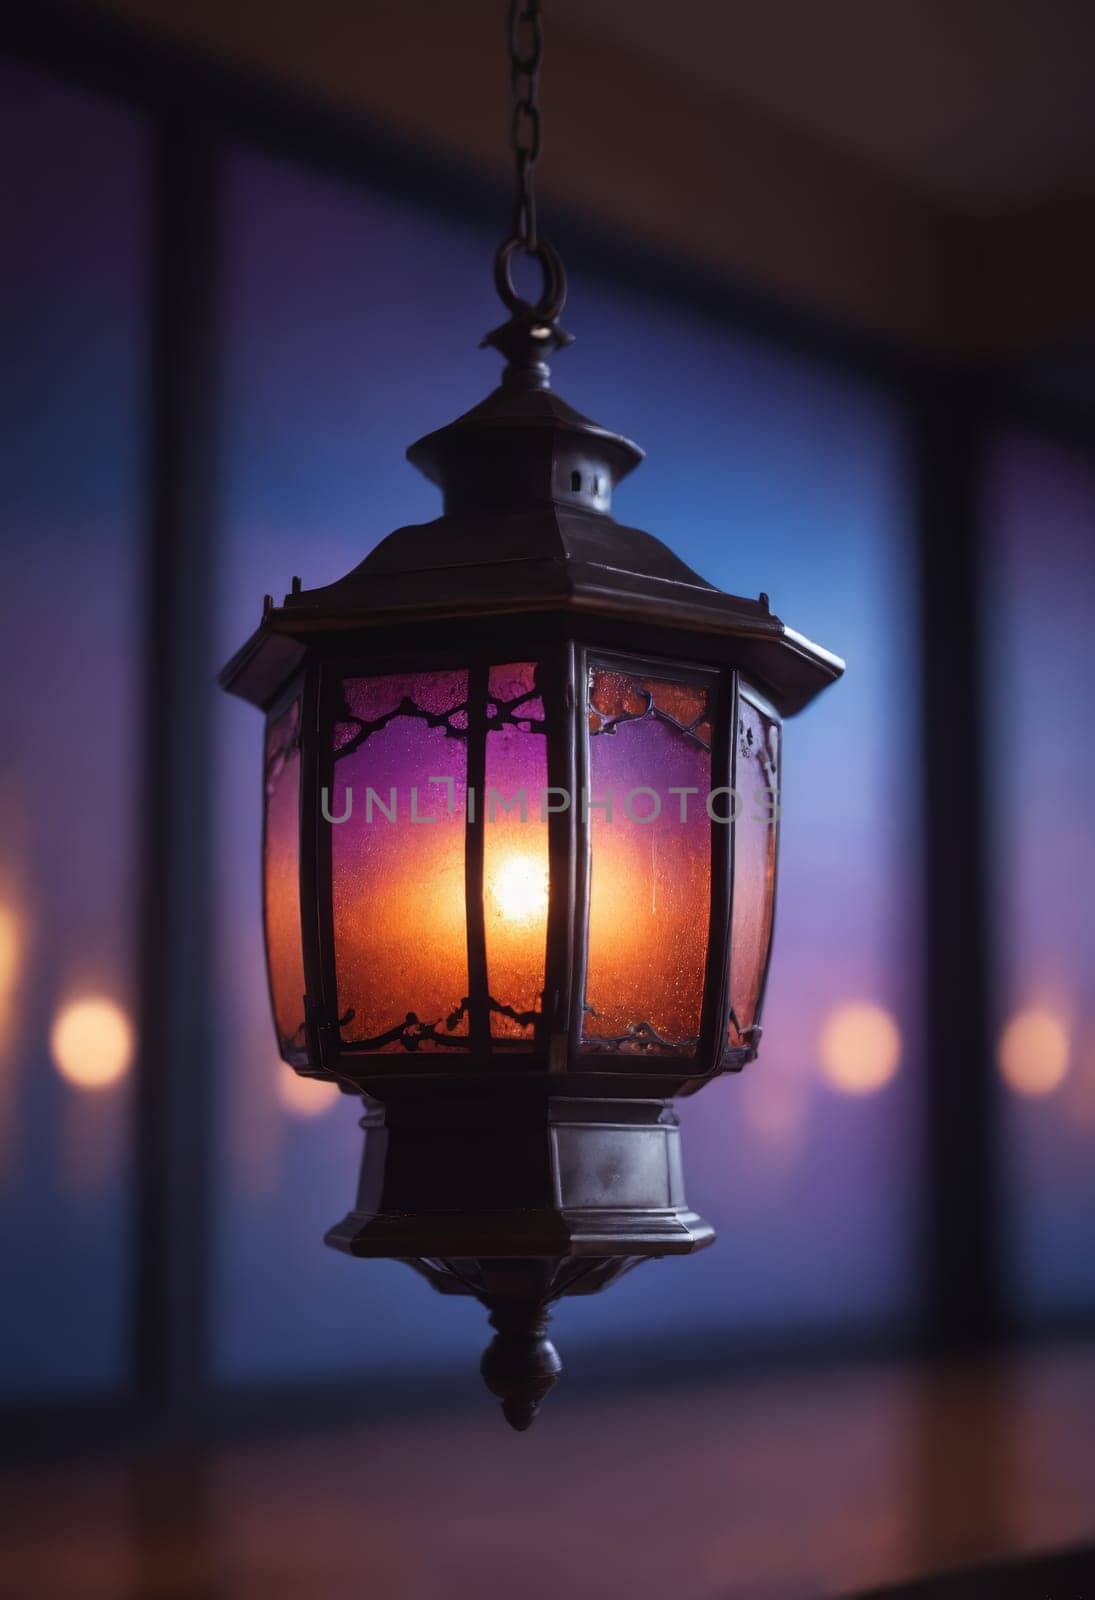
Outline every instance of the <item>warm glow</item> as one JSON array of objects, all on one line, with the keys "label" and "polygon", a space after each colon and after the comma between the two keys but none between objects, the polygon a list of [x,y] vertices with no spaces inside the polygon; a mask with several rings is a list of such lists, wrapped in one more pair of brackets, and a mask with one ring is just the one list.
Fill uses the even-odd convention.
[{"label": "warm glow", "polygon": [[1069,1037],[1062,1020],[1050,1011],[1033,1008],[1016,1014],[1008,1023],[1001,1034],[998,1049],[999,1068],[1008,1085],[1019,1094],[1035,1097],[1051,1094],[1061,1085],[1069,1070]]},{"label": "warm glow", "polygon": [[[699,1035],[711,900],[711,826],[703,803],[688,805],[683,823],[680,809],[667,803],[673,789],[706,796],[712,786],[711,754],[703,734],[709,709],[706,685],[650,678],[609,667],[592,667],[586,709],[590,727],[587,783],[592,800],[617,796],[612,813],[589,806],[589,902],[586,973],[582,1037],[613,1053],[643,1025],[669,1044],[691,1052]],[[648,795],[640,795],[631,817],[622,799],[649,786],[664,803],[655,819]],[[696,724],[697,738],[685,738],[675,729]],[[596,733],[606,718],[614,733]],[[662,715],[643,714],[650,704]]]},{"label": "warm glow", "polygon": [[[331,814],[341,815],[346,788],[355,794],[353,818],[331,828],[333,913],[338,1014],[351,1016],[343,1040],[365,1040],[389,1033],[413,1013],[426,1025],[455,1033],[467,1031],[468,1021],[458,1011],[468,986],[465,902],[465,745],[442,728],[397,715],[370,735],[366,743],[337,761]],[[347,710],[366,721],[384,719],[408,699],[436,716],[465,702],[468,692],[468,673],[443,673],[344,680]],[[370,826],[365,805],[368,787],[385,798],[393,787],[404,802],[393,823],[378,813]],[[409,824],[409,794],[418,788],[418,815],[428,826]],[[453,798],[430,777],[439,774],[452,778]],[[383,1048],[400,1052],[398,1042]]]},{"label": "warm glow", "polygon": [[10,990],[16,973],[19,951],[18,922],[14,912],[9,906],[0,905],[0,995],[6,995]]},{"label": "warm glow", "polygon": [[70,1003],[59,1011],[53,1023],[50,1040],[53,1057],[59,1071],[72,1084],[85,1089],[104,1089],[119,1080],[129,1068],[133,1054],[133,1030],[127,1014],[114,1002],[105,998],[89,998]]},{"label": "warm glow", "polygon": [[279,1098],[285,1110],[297,1117],[312,1118],[324,1114],[339,1096],[337,1084],[301,1077],[287,1064],[281,1063],[277,1086]]},{"label": "warm glow", "polygon": [[836,1007],[827,1017],[821,1031],[819,1046],[823,1074],[830,1085],[839,1092],[851,1095],[865,1095],[879,1090],[893,1078],[897,1070],[901,1054],[901,1035],[895,1019],[882,1007],[867,1002],[853,1002]]},{"label": "warm glow", "polygon": [[503,917],[512,922],[526,922],[545,917],[548,901],[548,873],[545,861],[532,855],[515,853],[504,857],[497,865],[490,878],[489,891]]},{"label": "warm glow", "polygon": [[2,1043],[7,1031],[11,999],[18,970],[20,951],[19,926],[17,917],[11,907],[0,903],[0,1043]]}]

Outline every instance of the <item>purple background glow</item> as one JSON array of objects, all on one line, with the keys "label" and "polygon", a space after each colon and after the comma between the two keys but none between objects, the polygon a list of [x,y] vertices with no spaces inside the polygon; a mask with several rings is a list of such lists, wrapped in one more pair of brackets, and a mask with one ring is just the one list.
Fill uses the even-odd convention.
[{"label": "purple background glow", "polygon": [[0,902],[16,921],[15,965],[0,1021],[0,1388],[27,1391],[118,1384],[126,1371],[131,1207],[129,1123],[132,1076],[93,1092],[75,1089],[58,1075],[50,1056],[48,1032],[59,1007],[76,998],[103,997],[134,1012],[141,622],[148,206],[146,125],[105,101],[0,61],[0,209],[5,233],[0,333],[4,372],[0,429],[0,522],[4,562],[0,580],[0,650],[5,688],[0,709]]},{"label": "purple background glow", "polygon": [[1067,1075],[1056,1093],[1032,1099],[1001,1088],[1005,1097],[1011,1286],[1017,1309],[1024,1313],[1090,1311],[1095,1305],[1095,1168],[1095,838],[1095,470],[1056,447],[1015,433],[997,440],[986,484],[990,510],[985,576],[991,624],[987,641],[986,679],[993,684],[990,769],[995,921],[1000,931],[996,985],[996,1026],[1029,1007],[1044,1010],[1061,1021],[1070,1042]]}]

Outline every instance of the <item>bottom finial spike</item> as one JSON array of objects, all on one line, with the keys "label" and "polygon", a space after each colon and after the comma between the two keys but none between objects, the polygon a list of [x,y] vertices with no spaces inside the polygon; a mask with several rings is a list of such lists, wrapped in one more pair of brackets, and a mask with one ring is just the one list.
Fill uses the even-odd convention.
[{"label": "bottom finial spike", "polygon": [[502,1401],[502,1409],[505,1419],[514,1430],[520,1432],[526,1431],[535,1419],[539,1410],[539,1402],[509,1398]]},{"label": "bottom finial spike", "polygon": [[542,1401],[555,1383],[562,1370],[561,1358],[546,1333],[548,1314],[542,1304],[525,1302],[495,1304],[489,1321],[497,1331],[482,1358],[481,1371],[487,1386],[502,1402],[502,1411],[508,1423],[517,1431],[526,1431],[535,1419]]}]

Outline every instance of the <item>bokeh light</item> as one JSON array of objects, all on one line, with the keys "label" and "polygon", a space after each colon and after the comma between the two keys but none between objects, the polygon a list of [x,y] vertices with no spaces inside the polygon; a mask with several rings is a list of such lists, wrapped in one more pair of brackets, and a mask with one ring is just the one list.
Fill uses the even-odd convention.
[{"label": "bokeh light", "polygon": [[307,1119],[324,1114],[339,1097],[340,1090],[336,1084],[300,1076],[288,1065],[282,1061],[277,1080],[278,1097],[284,1109],[294,1116]]},{"label": "bokeh light", "polygon": [[896,1074],[900,1061],[902,1045],[900,1031],[894,1018],[886,1008],[867,1002],[849,1002],[834,1008],[825,1019],[819,1039],[819,1052],[823,1076],[831,1087],[841,1093],[857,1096],[873,1093],[885,1086]]},{"label": "bokeh light", "polygon": [[19,957],[19,937],[18,920],[13,909],[9,905],[0,904],[0,995],[8,993],[14,980]]},{"label": "bokeh light", "polygon": [[104,997],[90,997],[68,1003],[57,1013],[51,1030],[50,1045],[55,1064],[63,1077],[78,1088],[96,1090],[108,1087],[124,1076],[132,1063],[134,1044],[132,1025],[125,1011],[113,1001]]},{"label": "bokeh light", "polygon": [[1031,1008],[1020,1012],[1010,1019],[1001,1033],[998,1048],[998,1064],[1004,1079],[1015,1092],[1028,1097],[1039,1097],[1051,1094],[1062,1084],[1069,1070],[1069,1035],[1064,1023],[1054,1012],[1040,1008]]},{"label": "bokeh light", "polygon": [[6,1039],[11,1011],[11,1002],[20,961],[20,934],[19,921],[14,910],[8,905],[0,903],[0,1044]]}]

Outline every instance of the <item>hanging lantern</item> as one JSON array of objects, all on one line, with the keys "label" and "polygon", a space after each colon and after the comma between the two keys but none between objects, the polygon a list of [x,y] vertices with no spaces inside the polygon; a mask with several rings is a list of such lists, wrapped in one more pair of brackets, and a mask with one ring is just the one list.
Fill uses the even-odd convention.
[{"label": "hanging lantern", "polygon": [[[546,358],[571,341],[558,322],[566,294],[562,263],[536,231],[529,151],[519,158],[518,224],[496,260],[496,281],[511,318],[485,340],[507,358],[501,385],[473,410],[412,446],[407,456],[443,493],[441,517],[394,532],[341,581],[266,604],[260,627],[224,671],[223,685],[265,710],[264,908],[270,993],[281,1055],[297,1071],[365,1097],[365,1151],[355,1206],[326,1239],[349,1255],[404,1259],[441,1291],[478,1297],[497,1333],[483,1358],[482,1373],[514,1427],[526,1428],[561,1367],[545,1331],[549,1306],[565,1295],[597,1292],[640,1261],[704,1247],[714,1233],[685,1201],[678,1123],[670,1102],[756,1057],[772,932],[783,722],[841,674],[842,662],[785,626],[761,599],[734,598],[709,585],[652,536],[610,517],[613,489],[642,459],[634,443],[585,419],[550,390]],[[535,306],[516,295],[510,265],[520,249],[541,263],[545,287]],[[534,16],[533,46],[520,57],[535,84],[540,32]]]}]

